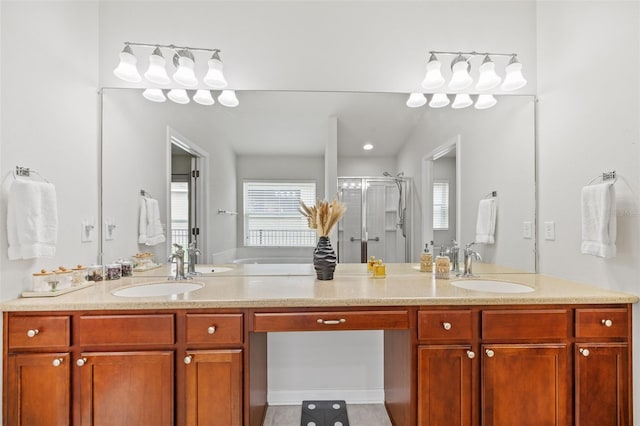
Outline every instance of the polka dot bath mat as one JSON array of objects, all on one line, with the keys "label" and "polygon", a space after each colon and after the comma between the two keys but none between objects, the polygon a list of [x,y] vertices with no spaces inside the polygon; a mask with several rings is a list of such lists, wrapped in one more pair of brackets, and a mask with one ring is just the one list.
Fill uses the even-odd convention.
[{"label": "polka dot bath mat", "polygon": [[345,400],[332,400],[328,401],[302,401],[302,411],[301,426],[349,426],[346,404]]}]

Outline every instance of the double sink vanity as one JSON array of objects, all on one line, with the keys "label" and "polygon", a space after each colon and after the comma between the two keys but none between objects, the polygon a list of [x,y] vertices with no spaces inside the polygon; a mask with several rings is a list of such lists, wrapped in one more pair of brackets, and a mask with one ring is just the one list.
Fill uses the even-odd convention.
[{"label": "double sink vanity", "polygon": [[437,280],[411,264],[388,264],[386,279],[371,279],[364,264],[338,264],[334,281],[316,281],[311,265],[213,265],[195,280],[172,282],[144,273],[120,280],[100,282],[91,287],[57,297],[17,299],[3,303],[4,345],[3,417],[5,425],[172,425],[261,426],[267,407],[267,332],[384,330],[384,392],[387,411],[393,425],[632,425],[631,342],[632,305],[638,297],[537,274],[519,273],[484,264],[475,265],[480,277],[473,280]]}]

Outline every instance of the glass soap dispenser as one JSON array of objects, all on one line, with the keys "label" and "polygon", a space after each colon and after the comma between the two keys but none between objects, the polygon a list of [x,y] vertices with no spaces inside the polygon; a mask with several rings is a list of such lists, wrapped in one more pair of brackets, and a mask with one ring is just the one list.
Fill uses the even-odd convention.
[{"label": "glass soap dispenser", "polygon": [[421,256],[420,263],[420,271],[423,272],[433,272],[433,258],[431,253],[430,253],[428,248],[428,244],[425,244],[425,247],[424,251]]}]

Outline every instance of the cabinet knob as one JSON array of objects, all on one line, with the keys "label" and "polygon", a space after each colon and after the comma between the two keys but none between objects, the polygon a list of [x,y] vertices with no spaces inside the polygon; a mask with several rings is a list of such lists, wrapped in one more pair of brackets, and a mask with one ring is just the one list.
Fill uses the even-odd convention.
[{"label": "cabinet knob", "polygon": [[486,355],[490,358],[494,357],[495,354],[493,350],[489,349],[486,349],[485,351]]},{"label": "cabinet knob", "polygon": [[31,329],[27,331],[27,335],[30,339],[31,338],[39,334],[39,330],[37,329]]},{"label": "cabinet knob", "polygon": [[63,363],[64,359],[62,358],[57,358],[53,360],[52,363],[53,366],[56,367],[60,366]]},{"label": "cabinet knob", "polygon": [[588,349],[584,348],[580,348],[579,351],[584,357],[588,357],[590,355],[590,351]]},{"label": "cabinet knob", "polygon": [[476,355],[475,354],[473,351],[469,350],[468,349],[467,354],[468,358],[470,359],[474,359]]},{"label": "cabinet knob", "polygon": [[215,333],[216,331],[216,327],[214,326],[209,326],[211,327],[208,327],[207,332],[209,335],[210,333],[210,335]]},{"label": "cabinet knob", "polygon": [[184,361],[183,359],[184,363],[184,364],[189,365],[192,361],[193,355],[187,355],[186,357],[185,355]]},{"label": "cabinet knob", "polygon": [[317,322],[319,324],[330,325],[334,325],[341,324],[346,322],[346,319],[340,319],[330,320],[318,319]]},{"label": "cabinet knob", "polygon": [[452,328],[452,324],[448,322],[444,322],[442,325],[445,331],[446,330],[450,330]]},{"label": "cabinet knob", "polygon": [[76,365],[79,367],[81,367],[85,365],[87,361],[87,358],[81,358],[76,361]]},{"label": "cabinet knob", "polygon": [[613,321],[609,319],[604,319],[600,322],[606,327],[611,327],[613,325]]}]

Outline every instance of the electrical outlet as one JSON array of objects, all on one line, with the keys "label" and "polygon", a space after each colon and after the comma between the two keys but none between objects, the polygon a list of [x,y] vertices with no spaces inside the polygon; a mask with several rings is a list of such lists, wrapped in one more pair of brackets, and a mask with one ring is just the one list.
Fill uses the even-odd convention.
[{"label": "electrical outlet", "polygon": [[93,218],[89,218],[91,219],[86,219],[81,222],[81,242],[90,242],[94,241],[95,235],[95,227]]},{"label": "electrical outlet", "polygon": [[528,221],[524,221],[526,222],[523,222],[523,237],[526,239],[531,239],[532,237],[532,222]]},{"label": "electrical outlet", "polygon": [[549,222],[544,222],[544,232],[545,240],[549,240],[551,241],[555,240],[555,222],[551,221],[547,221]]}]

